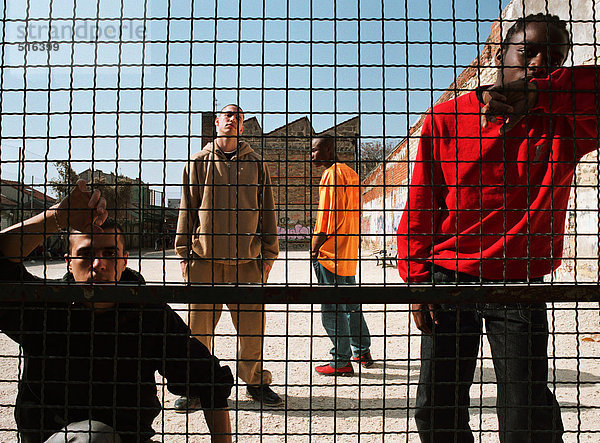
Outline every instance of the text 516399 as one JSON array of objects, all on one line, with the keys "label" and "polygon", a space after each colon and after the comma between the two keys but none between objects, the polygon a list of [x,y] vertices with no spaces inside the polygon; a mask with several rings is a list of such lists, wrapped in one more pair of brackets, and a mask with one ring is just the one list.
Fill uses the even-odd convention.
[{"label": "text 516399", "polygon": [[60,45],[58,42],[54,42],[48,41],[50,42],[23,42],[18,44],[18,51],[57,51],[60,49]]}]

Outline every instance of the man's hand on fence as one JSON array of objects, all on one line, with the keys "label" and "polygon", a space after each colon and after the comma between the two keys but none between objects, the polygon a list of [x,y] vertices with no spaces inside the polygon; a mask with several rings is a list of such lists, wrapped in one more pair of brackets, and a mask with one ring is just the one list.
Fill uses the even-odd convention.
[{"label": "man's hand on fence", "polygon": [[85,180],[79,180],[69,196],[53,207],[43,212],[3,230],[0,236],[0,254],[15,262],[20,262],[42,243],[46,237],[64,228],[71,227],[81,232],[89,232],[93,229],[92,225],[99,226],[107,219],[106,200],[100,196],[100,192],[96,191],[92,193],[86,190],[86,184]]},{"label": "man's hand on fence", "polygon": [[188,260],[181,260],[180,263],[181,273],[184,280],[186,279],[187,261]]},{"label": "man's hand on fence", "polygon": [[438,324],[438,320],[436,316],[436,312],[437,306],[433,304],[412,304],[411,307],[415,324],[418,329],[427,334],[431,334],[432,330],[433,324]]},{"label": "man's hand on fence", "polygon": [[514,128],[536,105],[538,96],[536,85],[526,79],[522,79],[508,84],[502,87],[496,87],[490,88],[482,93],[482,98],[485,104],[481,110],[481,127],[486,128],[489,122],[497,122],[498,118],[502,118],[503,124],[500,129],[500,134],[504,134]]},{"label": "man's hand on fence", "polygon": [[76,185],[68,196],[64,199],[54,208],[56,221],[59,227],[64,228],[70,227],[78,231],[83,232],[90,231],[92,225],[101,226],[107,218],[108,214],[106,210],[106,200],[100,194],[100,190],[95,190],[93,193],[87,190],[85,180],[78,180]]}]

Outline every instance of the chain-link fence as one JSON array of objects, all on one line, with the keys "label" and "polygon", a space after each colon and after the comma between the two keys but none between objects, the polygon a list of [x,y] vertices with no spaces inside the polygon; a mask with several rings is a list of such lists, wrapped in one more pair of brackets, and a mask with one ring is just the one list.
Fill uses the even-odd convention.
[{"label": "chain-link fence", "polygon": [[520,0],[493,2],[295,1],[96,2],[52,1],[4,2],[1,15],[0,128],[2,309],[0,313],[0,441],[63,441],[73,434],[137,441],[203,441],[209,438],[240,441],[594,441],[598,439],[599,327],[598,106],[597,4],[588,0]]}]

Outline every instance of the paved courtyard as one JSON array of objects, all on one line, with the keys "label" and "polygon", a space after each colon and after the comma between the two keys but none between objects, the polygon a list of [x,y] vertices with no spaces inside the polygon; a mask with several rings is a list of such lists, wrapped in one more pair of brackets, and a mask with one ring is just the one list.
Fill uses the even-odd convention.
[{"label": "paved courtyard", "polygon": [[[286,408],[262,410],[246,398],[244,386],[240,384],[231,396],[232,424],[240,442],[257,441],[276,442],[284,440],[295,442],[322,441],[353,442],[418,441],[412,416],[419,368],[419,335],[410,321],[406,305],[364,304],[364,310],[372,337],[372,353],[377,362],[373,368],[358,370],[354,377],[328,378],[317,375],[312,367],[327,360],[330,344],[320,323],[320,305],[268,305],[265,346],[265,367],[273,371],[274,389],[286,398]],[[580,303],[575,311],[573,304],[557,304],[549,313],[549,320],[555,334],[549,345],[551,360],[550,376],[560,404],[566,429],[565,441],[593,442],[598,440],[600,399],[600,343],[581,339],[599,332],[597,305]],[[497,428],[495,413],[495,378],[486,340],[472,391],[471,428],[482,431],[476,433],[477,441],[498,442],[493,429]],[[0,442],[16,441],[13,407],[19,368],[18,347],[5,336],[0,334],[0,433]],[[187,415],[177,414],[171,409],[175,400],[158,375],[160,398],[166,409],[155,421],[156,441],[185,441],[184,434],[191,434],[187,441],[208,441],[202,412]],[[138,256],[133,253],[128,266],[138,270],[151,282],[181,282],[178,260],[173,254],[147,251]],[[307,251],[283,251],[270,276],[270,283],[314,283]],[[214,351],[225,363],[235,368],[236,340],[230,318],[226,313],[218,325]],[[357,280],[364,284],[393,284],[401,282],[394,267],[381,268],[372,260],[362,260]],[[64,262],[54,261],[45,266],[47,277],[59,277],[65,270]],[[27,262],[28,268],[40,276],[44,273],[44,265],[39,262]],[[185,319],[185,305],[173,305]],[[580,334],[572,333],[577,326]]]}]

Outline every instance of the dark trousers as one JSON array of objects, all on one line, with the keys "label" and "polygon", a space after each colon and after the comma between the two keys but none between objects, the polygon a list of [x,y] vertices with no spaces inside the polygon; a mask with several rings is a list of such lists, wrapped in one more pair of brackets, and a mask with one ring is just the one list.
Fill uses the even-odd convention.
[{"label": "dark trousers", "polygon": [[[558,403],[548,387],[548,366],[547,347],[549,335],[545,303],[508,305],[492,304],[462,305],[440,305],[437,315],[439,324],[433,326],[433,334],[421,334],[421,369],[417,394],[415,418],[422,442],[474,442],[469,423],[469,391],[473,381],[484,321],[489,342],[497,381],[497,398],[496,405],[499,424],[499,437],[501,442],[562,442],[563,427]],[[460,274],[435,267],[433,274],[434,282],[458,282],[479,281],[476,277]]]},{"label": "dark trousers", "polygon": [[[360,304],[321,304],[322,323],[333,345],[330,352],[332,356],[330,364],[334,369],[346,366],[350,363],[352,355],[357,357],[369,353],[371,342],[370,333]],[[339,276],[326,269],[317,260],[313,260],[313,266],[319,285],[328,285],[343,284],[352,285],[356,284],[355,276]]]}]

